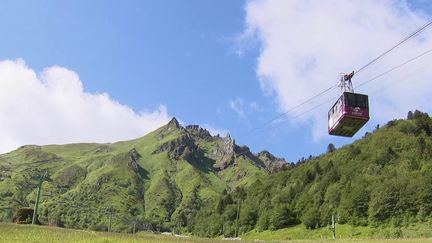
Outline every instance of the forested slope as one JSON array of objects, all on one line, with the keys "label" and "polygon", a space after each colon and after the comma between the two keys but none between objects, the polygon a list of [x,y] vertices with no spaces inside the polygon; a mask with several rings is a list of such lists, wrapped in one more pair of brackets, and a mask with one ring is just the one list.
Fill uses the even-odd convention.
[{"label": "forested slope", "polygon": [[[263,230],[269,229],[274,230],[302,223],[310,229],[326,226],[331,222],[331,216],[334,212],[339,223],[366,226],[388,225],[399,226],[415,222],[423,222],[430,219],[432,211],[432,139],[431,135],[432,121],[426,113],[417,111],[408,113],[408,120],[394,120],[389,122],[382,128],[377,127],[375,131],[366,133],[362,139],[336,150],[329,146],[329,151],[321,156],[302,161],[293,167],[288,167],[283,171],[264,179],[260,179],[243,191],[221,197],[215,213],[221,216],[214,216],[213,231],[207,230],[213,228],[204,226],[205,220],[201,222],[201,234],[217,235],[216,225],[225,223],[234,224],[236,204],[241,202],[240,218],[239,223],[241,232],[246,232],[252,229]],[[228,234],[233,234],[232,229]]]},{"label": "forested slope", "polygon": [[106,229],[111,214],[114,231],[131,231],[134,224],[140,229],[165,230],[174,229],[202,236],[234,235],[236,231],[242,233],[252,230],[274,230],[301,224],[310,229],[327,226],[330,222],[332,214],[336,215],[338,223],[365,226],[390,225],[396,226],[429,220],[432,213],[432,121],[426,113],[417,111],[408,113],[408,120],[392,120],[382,127],[365,134],[363,138],[351,144],[338,149],[329,145],[327,153],[301,161],[294,165],[276,157],[266,151],[256,154],[251,153],[246,146],[239,146],[229,137],[212,136],[208,131],[197,126],[180,126],[176,120],[141,138],[112,144],[81,144],[38,146],[30,145],[0,156],[0,218],[4,221],[11,219],[18,208],[33,207],[39,180],[44,177],[39,222],[73,228]]},{"label": "forested slope", "polygon": [[266,152],[256,155],[252,154],[246,146],[239,146],[229,137],[212,136],[208,131],[195,125],[183,127],[178,124],[177,120],[173,119],[168,124],[145,136],[134,140],[108,144],[78,144],[42,146],[28,145],[6,154],[0,155],[0,220],[7,221],[16,216],[17,209],[29,207],[33,208],[39,181],[43,180],[39,217],[41,224],[52,224],[72,228],[87,228],[106,231],[111,216],[114,231],[130,231],[135,223],[140,229],[167,230],[175,226],[182,227],[192,225],[197,214],[202,208],[214,208],[218,198],[225,192],[230,191],[237,187],[247,187],[258,179],[267,177],[269,173],[280,170],[287,163]]}]

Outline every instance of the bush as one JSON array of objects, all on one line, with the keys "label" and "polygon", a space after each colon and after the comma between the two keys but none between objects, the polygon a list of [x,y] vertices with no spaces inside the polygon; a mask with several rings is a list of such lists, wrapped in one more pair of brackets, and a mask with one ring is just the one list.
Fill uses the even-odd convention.
[{"label": "bush", "polygon": [[399,131],[407,135],[414,134],[416,130],[416,126],[413,123],[409,122],[406,122],[402,123],[399,127]]},{"label": "bush", "polygon": [[[14,218],[14,220],[16,223],[23,224],[29,224],[33,221],[32,220],[34,210],[31,208],[21,208],[19,209],[18,209]],[[37,223],[39,223],[38,221]]]},{"label": "bush", "polygon": [[107,232],[108,230],[108,226],[104,225],[93,225],[89,227],[91,230],[96,231]]},{"label": "bush", "polygon": [[314,229],[319,227],[320,219],[318,210],[314,207],[311,207],[303,214],[302,219],[302,223],[309,229]]},{"label": "bush", "polygon": [[296,218],[294,213],[289,210],[285,205],[277,205],[272,211],[272,213],[270,217],[270,229],[274,230],[290,226],[296,224],[297,222]]}]

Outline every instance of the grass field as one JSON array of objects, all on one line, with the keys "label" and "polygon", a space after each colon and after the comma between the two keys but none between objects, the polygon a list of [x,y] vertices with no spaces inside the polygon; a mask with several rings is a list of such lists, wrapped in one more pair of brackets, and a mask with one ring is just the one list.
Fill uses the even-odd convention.
[{"label": "grass field", "polygon": [[57,242],[101,243],[122,242],[221,242],[217,240],[211,240],[196,238],[184,238],[147,233],[141,233],[134,235],[119,233],[111,233],[88,231],[67,229],[41,226],[23,225],[0,223],[0,242],[5,242],[9,243],[16,242],[42,242],[40,243]]},{"label": "grass field", "polygon": [[[371,227],[359,226],[355,227],[346,224],[342,225],[337,224],[336,233],[337,239],[345,240],[364,239],[383,239],[390,238],[394,239],[398,238],[403,239],[414,239],[421,238],[423,239],[430,238],[432,243],[432,229],[430,223],[424,223],[422,224],[414,224],[402,227],[394,228],[396,227]],[[309,230],[303,225],[299,225],[274,231],[264,231],[260,232],[254,231],[249,232],[242,236],[245,239],[252,240],[256,239],[265,240],[319,240],[332,239],[332,232],[326,227],[313,230]]]},{"label": "grass field", "polygon": [[[207,239],[191,237],[186,238],[162,235],[158,234],[142,233],[135,235],[115,233],[108,233],[88,231],[57,228],[40,226],[22,225],[0,223],[0,242],[42,242],[46,243],[51,242],[81,242],[83,243],[104,242],[183,242],[231,242],[220,239]],[[413,243],[428,242],[432,243],[432,238],[394,239],[360,239],[352,238],[340,239],[335,241],[330,239],[304,240],[273,240],[270,238],[277,238],[282,239],[281,234],[287,234],[287,232],[280,231],[276,232],[263,232],[254,234],[252,233],[246,236],[247,240],[235,242],[300,242],[304,243],[333,242],[379,243],[380,242]],[[316,235],[306,235],[303,237],[316,237]],[[253,237],[262,236],[261,240]]]}]

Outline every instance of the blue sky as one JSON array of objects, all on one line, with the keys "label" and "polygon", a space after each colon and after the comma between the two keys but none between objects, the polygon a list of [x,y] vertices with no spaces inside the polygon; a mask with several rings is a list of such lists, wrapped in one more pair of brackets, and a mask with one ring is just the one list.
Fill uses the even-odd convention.
[{"label": "blue sky", "polygon": [[[214,130],[224,132],[228,131],[238,144],[246,144],[255,152],[266,150],[295,162],[300,158],[324,153],[329,142],[334,143],[338,146],[354,141],[377,124],[392,118],[400,117],[401,113],[392,113],[373,121],[353,139],[337,138],[324,135],[315,136],[314,131],[323,125],[313,127],[315,123],[327,124],[320,114],[325,116],[330,104],[324,105],[319,113],[296,122],[285,122],[276,126],[267,127],[250,135],[250,130],[257,127],[322,89],[343,70],[333,69],[334,75],[322,77],[328,82],[291,100],[285,93],[294,85],[276,68],[284,64],[266,62],[266,50],[272,50],[275,35],[266,35],[274,25],[265,25],[279,19],[271,19],[273,6],[284,5],[282,1],[243,1],[221,0],[217,1],[201,0],[177,1],[173,0],[155,1],[129,1],[3,1],[0,11],[0,31],[2,37],[0,48],[0,60],[23,60],[27,68],[40,75],[49,67],[59,66],[78,74],[84,93],[109,95],[112,104],[118,103],[132,109],[137,117],[142,113],[151,113],[163,106],[168,117],[174,116],[186,124],[199,124]],[[430,15],[431,8],[427,1],[409,1],[407,11],[413,11],[419,19],[408,18],[413,24],[407,25],[378,47],[389,46]],[[80,135],[71,140],[62,137],[43,140],[46,134],[32,140],[21,137],[15,141],[14,146],[24,143],[47,143],[80,142]],[[353,62],[354,66],[362,64],[369,57],[363,57]],[[132,136],[139,136],[139,131],[128,133]],[[421,106],[428,107],[430,101],[426,100]],[[83,135],[82,140],[89,141],[93,139]],[[38,120],[36,116],[24,118],[30,120]],[[67,129],[60,126],[54,133]],[[257,6],[264,11],[253,12]],[[386,3],[381,6],[384,10],[390,5]],[[159,124],[167,119],[158,117]],[[97,116],[91,122],[100,123]],[[95,135],[95,141],[105,141]],[[292,94],[302,93],[293,89]],[[107,140],[114,140],[118,137],[114,136]],[[270,60],[279,60],[277,56]],[[320,60],[318,56],[312,60]]]}]

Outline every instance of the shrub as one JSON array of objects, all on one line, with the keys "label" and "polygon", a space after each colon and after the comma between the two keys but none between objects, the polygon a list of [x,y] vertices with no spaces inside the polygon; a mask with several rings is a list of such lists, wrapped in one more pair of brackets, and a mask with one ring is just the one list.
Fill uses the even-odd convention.
[{"label": "shrub", "polygon": [[[19,209],[18,209],[14,218],[14,220],[16,223],[23,224],[29,224],[33,221],[32,220],[34,210],[31,208],[21,208]],[[37,223],[39,223],[38,221]]]},{"label": "shrub", "polygon": [[301,220],[306,227],[306,228],[310,229],[314,229],[319,227],[320,219],[318,210],[314,207],[310,207],[303,215]]}]

